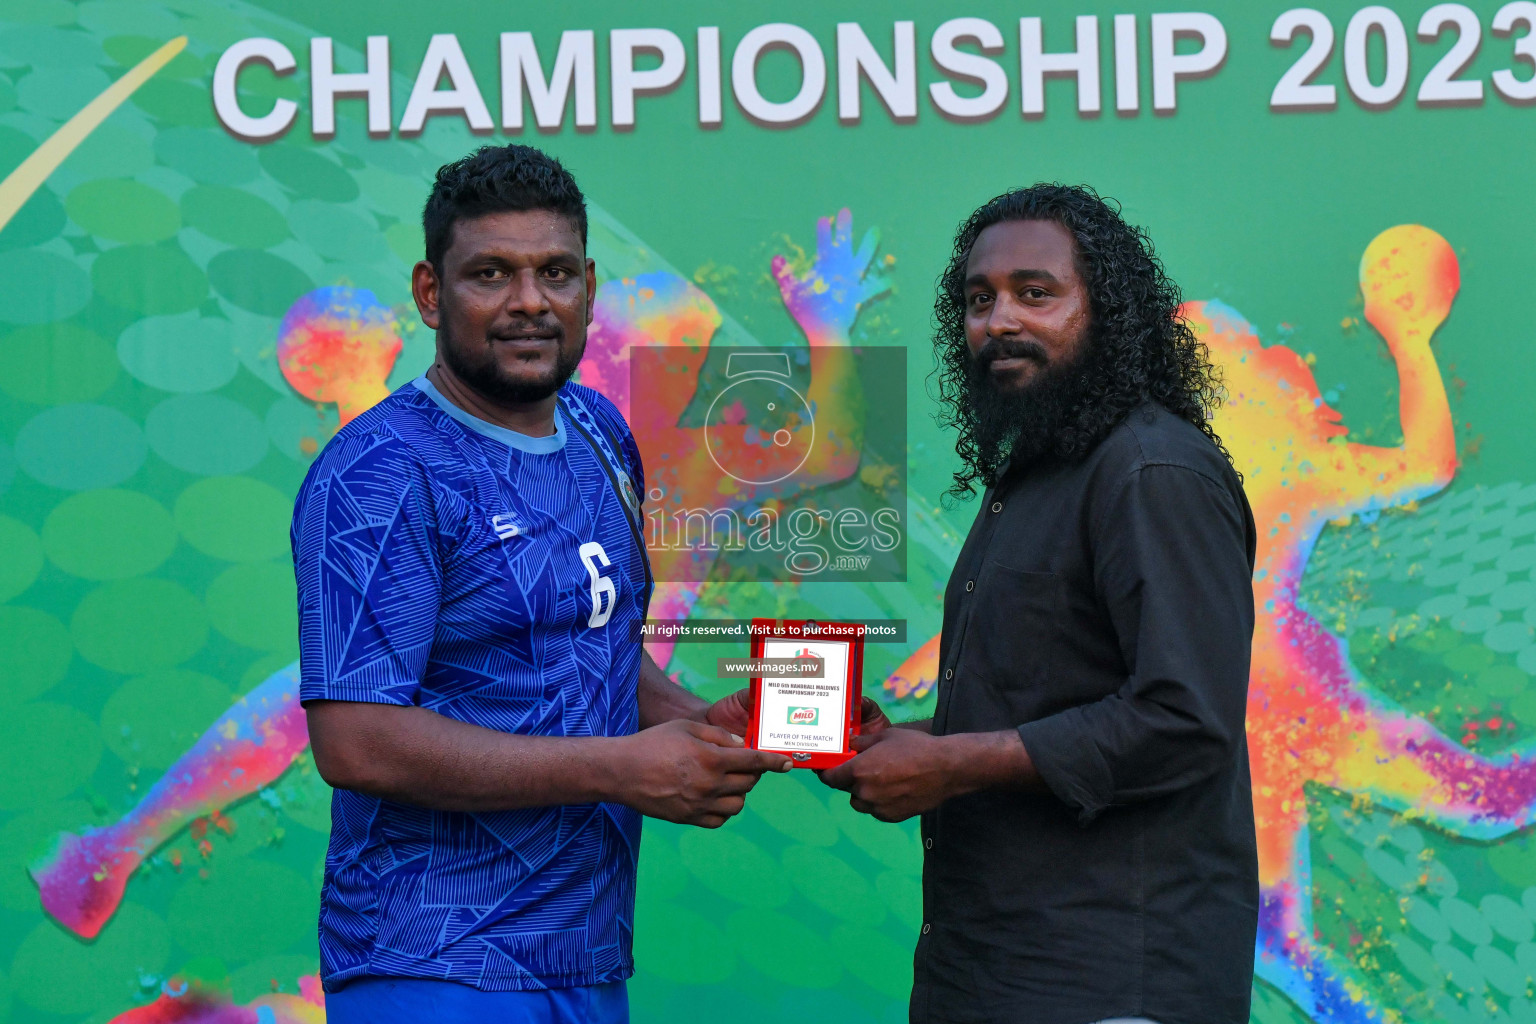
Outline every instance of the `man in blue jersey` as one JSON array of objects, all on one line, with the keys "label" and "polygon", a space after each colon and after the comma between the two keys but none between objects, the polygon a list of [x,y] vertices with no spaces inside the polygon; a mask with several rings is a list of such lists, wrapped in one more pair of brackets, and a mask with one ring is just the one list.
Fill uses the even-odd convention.
[{"label": "man in blue jersey", "polygon": [[638,450],[618,410],[597,392],[568,382],[582,356],[595,293],[595,264],[585,256],[587,219],[583,195],[560,163],[527,146],[486,148],[440,170],[423,215],[427,257],[414,268],[413,293],[424,324],[436,331],[437,355],[431,370],[343,428],[315,461],[296,503],[293,542],[299,588],[302,684],[317,768],[336,790],[320,912],[322,972],[331,1024],[395,1021],[626,1021],[640,815],[715,828],[736,813],[763,771],[789,769],[787,757],[745,749],[737,736],[709,722],[710,707],[666,678],[635,640],[653,586],[639,528],[643,474]]}]

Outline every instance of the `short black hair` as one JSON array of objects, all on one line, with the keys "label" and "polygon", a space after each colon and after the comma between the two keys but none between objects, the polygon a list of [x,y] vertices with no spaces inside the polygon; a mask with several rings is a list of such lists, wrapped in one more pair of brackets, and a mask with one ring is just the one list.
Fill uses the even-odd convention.
[{"label": "short black hair", "polygon": [[534,147],[515,145],[485,146],[459,160],[440,167],[422,214],[426,258],[441,275],[443,255],[451,244],[454,222],[502,211],[546,210],[565,216],[576,227],[585,248],[588,225],[585,199],[572,174],[557,160]]}]

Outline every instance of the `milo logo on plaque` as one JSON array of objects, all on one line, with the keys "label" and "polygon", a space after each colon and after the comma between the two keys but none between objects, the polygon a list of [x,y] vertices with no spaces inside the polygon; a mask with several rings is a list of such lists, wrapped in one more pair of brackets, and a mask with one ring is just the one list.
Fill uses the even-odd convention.
[{"label": "milo logo on plaque", "polygon": [[787,720],[788,724],[816,725],[818,721],[818,709],[814,707],[791,707],[788,709]]}]

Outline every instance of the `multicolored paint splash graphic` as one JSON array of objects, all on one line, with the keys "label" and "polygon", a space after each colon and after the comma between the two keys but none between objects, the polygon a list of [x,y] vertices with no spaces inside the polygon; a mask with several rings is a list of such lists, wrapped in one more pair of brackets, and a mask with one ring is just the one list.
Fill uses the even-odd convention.
[{"label": "multicolored paint splash graphic", "polygon": [[279,670],[218,719],[192,748],[154,784],[130,814],[108,828],[58,836],[51,851],[31,867],[44,908],[60,923],[85,939],[95,938],[118,907],[130,878],[148,856],[197,818],[216,812],[263,789],[279,777],[308,745],[307,727],[298,699],[298,665]]},{"label": "multicolored paint splash graphic", "polygon": [[232,1005],[218,994],[197,991],[174,979],[154,1002],[112,1018],[112,1024],[322,1024],[326,1019],[323,993],[318,974],[299,979],[300,995],[281,993],[259,997],[242,1006]]},{"label": "multicolored paint splash graphic", "polygon": [[277,361],[287,382],[301,395],[317,403],[336,405],[340,425],[344,425],[389,394],[388,378],[403,347],[393,313],[368,290],[331,285],[308,293],[291,306],[278,328]]},{"label": "multicolored paint splash graphic", "polygon": [[[807,397],[822,435],[803,464],[772,488],[752,487],[720,466],[758,466],[764,444],[749,426],[736,422],[684,425],[721,318],[715,303],[694,284],[670,272],[652,272],[601,284],[579,380],[611,397],[629,421],[645,456],[648,516],[666,518],[691,505],[707,504],[716,510],[739,510],[754,502],[784,503],[803,491],[846,479],[858,470],[863,424],[863,396],[849,349],[851,331],[861,307],[889,287],[872,264],[877,235],[867,233],[858,251],[852,247],[851,213],[845,208],[836,217],[819,219],[817,253],[809,266],[797,271],[783,255],[773,258],[773,273],[784,303],[808,343],[796,355],[810,366],[811,386]],[[692,612],[717,552],[690,546],[659,547],[651,545],[657,588],[650,607],[653,619],[684,619]],[[653,641],[648,647],[659,665],[668,665],[672,642]],[[786,434],[805,435],[813,429],[808,422],[796,422]],[[632,401],[637,383],[646,388],[645,401]]]}]

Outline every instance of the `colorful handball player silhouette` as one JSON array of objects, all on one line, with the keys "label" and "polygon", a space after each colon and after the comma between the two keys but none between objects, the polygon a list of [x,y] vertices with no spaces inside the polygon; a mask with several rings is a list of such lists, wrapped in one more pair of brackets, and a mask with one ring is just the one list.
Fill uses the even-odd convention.
[{"label": "colorful handball player silhouette", "polygon": [[[700,506],[728,512],[753,506],[780,504],[809,489],[844,480],[857,472],[863,439],[864,401],[849,338],[861,308],[890,287],[873,264],[878,235],[870,230],[855,250],[849,210],[818,220],[816,257],[801,274],[782,254],[770,266],[786,308],[806,337],[810,384],[804,403],[816,414],[788,422],[776,439],[758,430],[731,404],[708,426],[682,426],[722,316],[713,302],[696,286],[672,274],[654,273],[604,284],[600,290],[580,380],[610,397],[629,421],[645,458],[650,551],[657,584],[650,611],[652,619],[687,619],[718,551],[702,546],[659,543],[654,527]],[[671,641],[650,641],[646,647],[662,668],[670,661]],[[804,454],[787,474],[775,461],[784,451]]]},{"label": "colorful handball player silhouette", "polygon": [[1227,399],[1214,424],[1236,459],[1260,528],[1254,588],[1257,611],[1248,715],[1262,898],[1256,969],[1320,1022],[1382,1020],[1343,961],[1313,941],[1305,784],[1311,782],[1368,798],[1383,808],[1408,812],[1457,836],[1488,841],[1530,824],[1536,796],[1536,762],[1527,751],[1491,756],[1475,754],[1373,692],[1350,664],[1344,643],[1297,603],[1299,586],[1312,548],[1328,520],[1414,503],[1447,487],[1458,464],[1447,394],[1429,342],[1448,314],[1460,284],[1457,257],[1444,238],[1423,226],[1407,225],[1386,230],[1368,245],[1359,268],[1366,317],[1385,341],[1397,367],[1402,444],[1388,448],[1350,442],[1339,414],[1325,404],[1306,362],[1284,346],[1262,347],[1246,322],[1218,303],[1191,304],[1189,318],[1226,374]]}]

